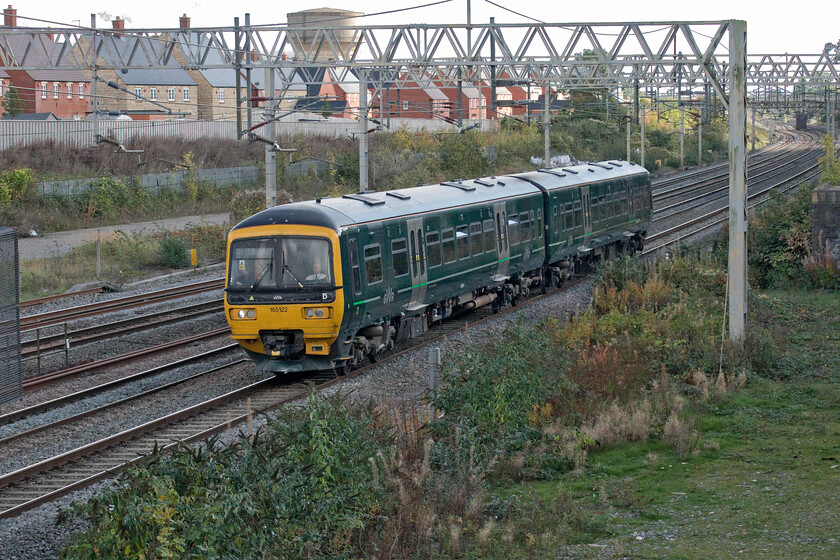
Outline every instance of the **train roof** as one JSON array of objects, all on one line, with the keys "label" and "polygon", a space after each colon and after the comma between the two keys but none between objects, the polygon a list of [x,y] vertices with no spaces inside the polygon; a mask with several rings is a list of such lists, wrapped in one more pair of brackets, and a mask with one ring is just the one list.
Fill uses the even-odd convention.
[{"label": "train roof", "polygon": [[303,202],[285,204],[259,212],[239,223],[234,229],[288,223],[322,226],[336,230],[353,225],[436,211],[466,205],[498,201],[521,196],[537,194],[542,189],[550,191],[618,178],[648,173],[643,167],[624,161],[604,161],[495,177],[452,181],[403,189],[387,191],[371,191],[343,196],[339,198],[324,198]]}]

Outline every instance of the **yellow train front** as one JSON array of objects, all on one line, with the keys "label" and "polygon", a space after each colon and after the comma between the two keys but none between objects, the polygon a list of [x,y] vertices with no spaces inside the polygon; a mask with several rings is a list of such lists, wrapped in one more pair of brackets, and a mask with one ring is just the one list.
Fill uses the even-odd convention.
[{"label": "yellow train front", "polygon": [[340,225],[328,211],[300,204],[290,204],[263,211],[241,222],[230,233],[228,238],[225,298],[225,313],[232,332],[232,338],[241,345],[260,370],[278,373],[328,369],[335,366],[336,355],[331,351],[340,331],[344,305],[344,295],[341,287],[342,269],[339,246]]}]

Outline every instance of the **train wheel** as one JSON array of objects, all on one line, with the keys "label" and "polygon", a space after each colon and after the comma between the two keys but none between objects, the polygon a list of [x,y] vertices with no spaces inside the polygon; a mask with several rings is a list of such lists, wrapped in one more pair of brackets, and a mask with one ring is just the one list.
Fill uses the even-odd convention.
[{"label": "train wheel", "polygon": [[381,350],[375,349],[376,350],[371,350],[368,354],[368,358],[371,364],[375,363],[381,358],[382,352]]}]

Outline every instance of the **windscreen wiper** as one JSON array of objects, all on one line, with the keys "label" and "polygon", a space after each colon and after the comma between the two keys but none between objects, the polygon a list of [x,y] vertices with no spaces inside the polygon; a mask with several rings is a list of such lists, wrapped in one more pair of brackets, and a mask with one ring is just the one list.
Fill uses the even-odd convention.
[{"label": "windscreen wiper", "polygon": [[267,273],[273,266],[273,260],[268,262],[254,283],[250,286],[249,291],[253,291],[256,286],[260,283]]},{"label": "windscreen wiper", "polygon": [[306,288],[304,286],[288,266],[287,264],[284,264],[283,267],[285,270],[289,272],[289,273],[296,282],[301,289],[302,289]]}]

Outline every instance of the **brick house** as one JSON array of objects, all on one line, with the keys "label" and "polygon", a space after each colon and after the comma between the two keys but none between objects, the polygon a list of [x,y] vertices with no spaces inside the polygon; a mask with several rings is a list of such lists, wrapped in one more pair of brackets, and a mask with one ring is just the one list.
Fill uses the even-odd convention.
[{"label": "brick house", "polygon": [[[206,33],[191,30],[190,18],[184,13],[179,19],[179,32],[164,39],[170,39],[175,42],[177,48],[173,52],[174,58],[196,84],[197,118],[201,120],[232,120],[236,118],[237,91],[236,86],[236,68],[190,69],[187,60],[198,58],[199,53],[205,54],[205,49],[210,43],[212,37]],[[261,69],[252,73],[252,97],[261,96],[262,90],[259,86],[264,80],[264,73]],[[230,61],[222,60],[220,53],[214,49],[208,49],[204,58],[208,65],[230,64]],[[245,71],[240,69],[240,84],[243,98],[247,97],[247,84]],[[243,111],[247,105],[243,102]]]},{"label": "brick house", "polygon": [[315,68],[299,70],[309,77],[308,82],[306,96],[297,100],[294,108],[298,111],[316,113],[320,113],[338,118],[358,119],[359,100],[359,82],[339,82],[333,69]]},{"label": "brick house", "polygon": [[382,100],[385,106],[381,112],[378,97],[371,101],[371,115],[375,118],[380,119],[389,117],[425,119],[441,119],[448,122],[454,122],[456,116],[449,98],[431,80],[417,82],[409,81],[403,82],[404,87],[385,87],[382,93]]},{"label": "brick house", "polygon": [[[116,112],[128,114],[135,120],[161,120],[175,117],[198,118],[197,84],[175,59],[170,59],[166,68],[113,69],[120,67],[120,58],[134,51],[134,61],[140,65],[148,61],[145,52],[160,52],[162,48],[161,37],[146,37],[126,36],[119,31],[124,29],[125,21],[118,17],[112,23],[114,29],[101,35],[98,61],[101,68],[97,74],[101,80],[98,86],[98,109],[102,112]],[[79,46],[87,46],[92,38],[89,33],[79,38]],[[114,83],[118,88],[109,87],[106,82]],[[91,76],[91,70],[83,70],[86,75]]]},{"label": "brick house", "polygon": [[[461,86],[461,105],[462,119],[466,120],[487,119],[487,99],[489,99],[489,87],[483,92],[480,88],[470,84]],[[457,86],[445,86],[436,82],[435,84],[449,100],[453,120],[458,121],[459,102]],[[484,93],[488,94],[486,99]]]},{"label": "brick house", "polygon": [[[24,103],[24,113],[51,113],[60,118],[69,118],[82,119],[90,110],[90,82],[84,73],[67,65],[47,70],[6,70],[3,80],[3,94],[9,86],[15,87]],[[26,52],[27,61],[35,66],[42,61],[46,67],[49,60],[54,60],[56,52],[65,46],[61,43],[55,43],[51,37],[45,37],[41,43],[30,44],[28,38],[22,35],[8,35],[3,43],[17,60]],[[4,9],[4,27],[17,27],[17,11],[10,6]]]},{"label": "brick house", "polygon": [[5,96],[11,84],[10,78],[9,77],[5,70],[0,69],[0,104],[5,100]]}]

